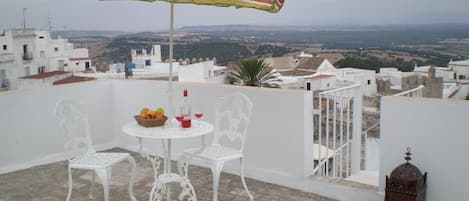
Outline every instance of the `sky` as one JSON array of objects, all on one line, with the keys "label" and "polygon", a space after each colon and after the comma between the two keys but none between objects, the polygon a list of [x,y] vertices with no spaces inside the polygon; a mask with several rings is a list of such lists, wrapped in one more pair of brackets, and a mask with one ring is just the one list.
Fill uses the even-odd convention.
[{"label": "sky", "polygon": [[[411,24],[458,23],[469,23],[469,0],[285,0],[285,4],[280,12],[274,14],[259,10],[242,8],[242,9],[176,4],[175,9],[175,27],[209,25],[248,24],[253,25],[289,25],[300,26],[304,25],[323,26],[388,25]],[[42,29],[47,29],[49,15],[54,30],[110,30],[133,31],[155,31],[169,29],[169,4],[162,2],[153,3],[130,1],[67,0],[0,0],[0,29],[18,28],[22,26],[22,10],[26,7],[26,26]]]}]

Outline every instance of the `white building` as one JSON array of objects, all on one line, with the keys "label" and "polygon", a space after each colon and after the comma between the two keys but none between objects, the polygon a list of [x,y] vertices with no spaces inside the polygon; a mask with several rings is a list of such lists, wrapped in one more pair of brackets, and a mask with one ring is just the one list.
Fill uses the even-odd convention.
[{"label": "white building", "polygon": [[448,65],[449,68],[453,69],[456,74],[456,77],[459,79],[468,79],[469,77],[469,60],[464,60],[462,61],[450,61]]},{"label": "white building", "polygon": [[213,61],[206,61],[204,62],[179,66],[178,74],[178,78],[179,82],[194,82],[209,83],[213,83],[224,84],[227,72],[226,73],[227,67],[221,66],[216,66]]},{"label": "white building", "polygon": [[[442,77],[444,82],[453,81],[457,79],[457,77],[456,72],[452,69],[448,67],[433,67],[433,68],[435,71],[435,76],[438,77]],[[415,66],[414,71],[416,75],[424,76],[428,76],[428,72],[429,72],[431,66],[420,66],[422,67]]]},{"label": "white building", "polygon": [[315,74],[315,75],[307,77],[304,78],[305,82],[306,83],[310,83],[311,85],[311,89],[314,90],[319,90],[323,91],[328,90],[335,88],[336,88],[336,83],[337,83],[336,79],[337,79],[335,75],[319,74]]},{"label": "white building", "polygon": [[[416,72],[404,72],[400,71],[396,68],[380,68],[379,72],[376,76],[381,79],[389,80],[391,85],[390,88],[396,90],[402,90],[402,78],[403,78],[416,75]],[[428,76],[428,71],[427,74]]]},{"label": "white building", "polygon": [[[60,37],[57,39],[49,39],[48,46],[48,51],[49,65],[51,70],[59,70],[71,72],[79,72],[89,70],[91,69],[91,60],[89,57],[88,49],[84,48],[74,48],[73,44],[68,42],[68,40]],[[48,33],[46,37],[49,37]]]},{"label": "white building", "polygon": [[33,75],[40,73],[60,70],[61,71],[69,71],[74,72],[79,71],[83,71],[91,67],[91,61],[88,55],[88,50],[84,48],[79,49],[75,49],[72,43],[68,43],[67,39],[51,39],[49,31],[41,31],[33,29],[14,29],[10,30],[0,31],[0,82],[3,89],[8,83],[10,89],[14,89],[18,88],[18,78]]},{"label": "white building", "polygon": [[161,46],[159,45],[153,45],[150,52],[148,53],[146,49],[141,49],[137,50],[133,49],[131,51],[131,55],[132,63],[136,65],[134,66],[138,69],[144,69],[145,67],[149,67],[157,64],[158,63],[162,63],[161,50]]},{"label": "white building", "polygon": [[326,60],[325,60],[319,69],[317,74],[335,75],[337,85],[340,85],[340,83],[352,83],[361,84],[363,87],[363,95],[370,96],[375,96],[377,92],[376,76],[376,72],[374,70],[370,70],[351,68],[336,68]]},{"label": "white building", "polygon": [[[137,50],[133,49],[131,51],[131,58],[135,68],[132,69],[132,76],[138,78],[161,77],[165,77],[169,75],[170,71],[170,62],[162,62],[161,49],[161,45],[153,45],[149,54],[146,49],[141,49]],[[176,76],[178,71],[179,66],[179,62],[173,62],[172,68],[172,72],[173,76]]]}]

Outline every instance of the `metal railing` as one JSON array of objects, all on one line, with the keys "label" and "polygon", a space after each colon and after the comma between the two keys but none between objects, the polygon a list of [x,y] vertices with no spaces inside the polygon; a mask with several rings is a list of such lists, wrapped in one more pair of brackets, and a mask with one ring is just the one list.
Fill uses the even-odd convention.
[{"label": "metal railing", "polygon": [[[365,146],[363,146],[363,157],[365,160],[367,159],[367,151],[368,135],[369,131],[370,131],[376,128],[380,125],[380,122],[378,122],[374,124],[362,132],[362,137],[364,138]],[[366,170],[367,169],[366,165],[366,161],[365,162],[363,168],[364,169]]]},{"label": "metal railing", "polygon": [[312,173],[314,175],[326,176],[336,178],[344,178],[349,176],[353,173],[359,171],[360,167],[360,152],[361,142],[360,138],[361,132],[361,119],[363,103],[361,88],[360,84],[354,85],[319,93],[318,129],[317,133],[313,134],[313,142],[319,149],[312,151],[318,151],[318,154],[313,154],[315,162]]},{"label": "metal railing", "polygon": [[422,97],[423,95],[423,91],[424,85],[421,85],[417,87],[416,88],[405,91],[402,92],[394,95],[392,96],[397,96],[414,97]]},{"label": "metal railing", "polygon": [[0,81],[0,91],[4,91],[9,89],[9,81],[5,79],[1,80]]},{"label": "metal railing", "polygon": [[24,52],[22,58],[24,59],[22,60],[28,61],[33,59],[33,55],[32,52]]}]

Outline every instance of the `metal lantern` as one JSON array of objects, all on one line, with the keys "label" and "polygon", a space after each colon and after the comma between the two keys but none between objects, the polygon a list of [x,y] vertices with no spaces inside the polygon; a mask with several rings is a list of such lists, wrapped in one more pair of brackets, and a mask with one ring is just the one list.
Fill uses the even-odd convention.
[{"label": "metal lantern", "polygon": [[409,163],[411,157],[410,148],[407,148],[406,156],[405,159],[407,162],[399,166],[392,171],[390,177],[386,176],[385,201],[425,201],[426,185],[426,179],[427,173],[423,174],[417,167]]}]

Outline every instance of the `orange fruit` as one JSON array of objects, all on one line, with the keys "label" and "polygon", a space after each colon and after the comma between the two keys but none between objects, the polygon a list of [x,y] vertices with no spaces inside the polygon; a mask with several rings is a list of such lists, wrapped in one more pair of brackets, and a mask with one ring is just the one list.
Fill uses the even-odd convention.
[{"label": "orange fruit", "polygon": [[149,112],[150,110],[151,109],[144,107],[146,108],[142,108],[140,111],[141,116],[143,113],[143,115]]},{"label": "orange fruit", "polygon": [[163,117],[164,115],[160,113],[156,113],[155,115],[156,119],[163,119]]}]

